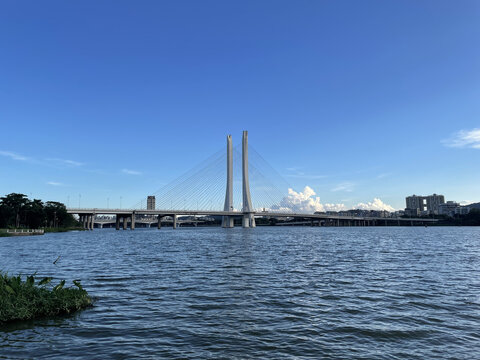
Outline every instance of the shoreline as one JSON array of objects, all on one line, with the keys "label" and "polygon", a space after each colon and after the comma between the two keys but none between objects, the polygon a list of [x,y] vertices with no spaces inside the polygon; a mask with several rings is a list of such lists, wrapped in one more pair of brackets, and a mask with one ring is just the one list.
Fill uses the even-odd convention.
[{"label": "shoreline", "polygon": [[46,233],[68,232],[71,231],[84,231],[83,227],[72,227],[56,228],[52,228],[46,227],[48,228],[32,229],[0,229],[0,237],[5,237],[28,236],[32,236],[43,235]]}]

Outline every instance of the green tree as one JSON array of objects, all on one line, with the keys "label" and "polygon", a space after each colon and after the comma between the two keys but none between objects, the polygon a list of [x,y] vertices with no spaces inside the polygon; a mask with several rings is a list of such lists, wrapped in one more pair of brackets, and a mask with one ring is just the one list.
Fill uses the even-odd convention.
[{"label": "green tree", "polygon": [[26,227],[36,229],[45,225],[46,215],[43,202],[39,199],[35,199],[28,203],[25,210],[26,214]]},{"label": "green tree", "polygon": [[66,207],[63,203],[51,201],[46,202],[44,209],[46,217],[47,225],[51,227],[67,227],[76,226],[77,222],[72,215],[67,213]]},{"label": "green tree", "polygon": [[6,216],[6,220],[7,226],[12,225],[18,228],[20,225],[22,215],[25,215],[26,206],[28,205],[29,201],[26,195],[17,193],[12,193],[0,198],[1,203],[4,208],[3,214]]},{"label": "green tree", "polygon": [[36,228],[48,226],[53,227],[69,227],[78,226],[78,223],[71,214],[68,214],[65,205],[59,202],[50,201],[45,204],[40,199],[29,200],[24,194],[12,193],[0,198],[0,228],[11,227],[18,228],[22,226],[30,228]]}]

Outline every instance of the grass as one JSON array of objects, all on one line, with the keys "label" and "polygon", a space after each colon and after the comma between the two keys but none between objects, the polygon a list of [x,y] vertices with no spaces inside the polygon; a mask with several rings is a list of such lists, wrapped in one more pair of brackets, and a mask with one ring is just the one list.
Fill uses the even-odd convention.
[{"label": "grass", "polygon": [[22,320],[30,320],[38,318],[49,317],[71,313],[92,305],[92,299],[77,280],[73,281],[75,287],[69,288],[64,288],[65,280],[63,280],[57,285],[53,287],[51,285],[52,278],[44,278],[36,284],[36,280],[34,276],[28,276],[24,282],[19,275],[16,277],[0,272],[0,323]]}]

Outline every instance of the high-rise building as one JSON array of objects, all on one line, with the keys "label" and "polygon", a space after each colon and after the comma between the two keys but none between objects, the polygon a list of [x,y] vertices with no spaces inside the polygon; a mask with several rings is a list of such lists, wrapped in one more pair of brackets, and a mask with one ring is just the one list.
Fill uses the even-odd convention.
[{"label": "high-rise building", "polygon": [[438,214],[439,205],[445,203],[445,199],[443,195],[434,194],[427,196],[420,196],[414,195],[406,197],[406,209],[413,210],[418,210],[420,213],[425,212],[429,213]]},{"label": "high-rise building", "polygon": [[430,213],[438,214],[439,209],[439,205],[445,203],[445,199],[443,195],[432,194],[434,195],[425,196],[426,200],[426,204],[427,206],[426,210]]},{"label": "high-rise building", "polygon": [[147,199],[147,210],[155,210],[155,196],[148,196]]},{"label": "high-rise building", "polygon": [[406,208],[409,209],[419,209],[420,211],[424,211],[425,209],[426,204],[425,197],[421,196],[414,195],[406,197]]}]

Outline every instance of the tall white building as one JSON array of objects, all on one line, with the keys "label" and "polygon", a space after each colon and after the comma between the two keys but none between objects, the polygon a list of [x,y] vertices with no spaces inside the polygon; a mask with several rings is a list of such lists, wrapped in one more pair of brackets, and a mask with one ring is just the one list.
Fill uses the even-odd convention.
[{"label": "tall white building", "polygon": [[414,195],[406,197],[406,208],[411,212],[417,210],[421,213],[439,214],[439,205],[443,204],[445,203],[445,199],[443,195],[432,194],[427,196],[421,196]]},{"label": "tall white building", "polygon": [[427,206],[426,210],[430,213],[438,214],[439,208],[440,205],[445,203],[445,197],[442,195],[433,194],[433,195],[426,196],[426,206]]},{"label": "tall white building", "polygon": [[424,211],[426,206],[426,204],[425,197],[421,196],[414,195],[406,197],[406,209],[410,209],[412,210],[419,209],[420,211]]}]

